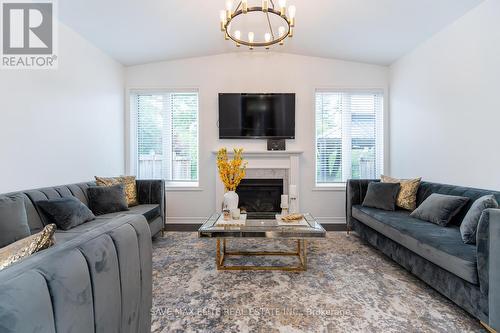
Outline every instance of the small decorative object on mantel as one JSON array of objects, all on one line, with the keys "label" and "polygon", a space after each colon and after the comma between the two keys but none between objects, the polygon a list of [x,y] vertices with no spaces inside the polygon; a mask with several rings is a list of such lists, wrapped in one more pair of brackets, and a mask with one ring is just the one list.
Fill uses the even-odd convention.
[{"label": "small decorative object on mantel", "polygon": [[289,206],[288,203],[288,195],[281,195],[281,202],[280,207],[282,210],[281,214],[282,216],[286,216],[288,214],[288,210]]},{"label": "small decorative object on mantel", "polygon": [[241,180],[245,177],[247,162],[243,160],[242,156],[243,152],[243,148],[234,149],[234,156],[232,160],[229,160],[226,148],[221,148],[217,154],[217,165],[220,178],[224,185],[226,193],[224,195],[224,207],[230,211],[238,208],[239,197],[237,193],[235,192]]}]

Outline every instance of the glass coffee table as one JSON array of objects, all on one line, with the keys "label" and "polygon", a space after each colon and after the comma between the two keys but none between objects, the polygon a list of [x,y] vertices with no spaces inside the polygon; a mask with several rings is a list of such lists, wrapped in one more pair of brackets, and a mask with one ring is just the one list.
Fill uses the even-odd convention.
[{"label": "glass coffee table", "polygon": [[[326,231],[316,220],[311,214],[304,214],[304,218],[301,225],[284,225],[276,220],[254,220],[250,219],[231,225],[219,225],[218,222],[221,214],[216,213],[211,216],[200,228],[198,232],[200,238],[216,238],[216,266],[218,270],[271,270],[294,271],[303,271],[307,270],[307,240],[322,238],[326,237]],[[227,249],[227,239],[241,239],[243,238],[264,238],[276,240],[296,240],[296,246],[295,251],[264,251],[260,252],[252,251],[231,251]],[[225,265],[225,259],[230,256],[293,256],[298,258],[298,265],[285,266]]]}]

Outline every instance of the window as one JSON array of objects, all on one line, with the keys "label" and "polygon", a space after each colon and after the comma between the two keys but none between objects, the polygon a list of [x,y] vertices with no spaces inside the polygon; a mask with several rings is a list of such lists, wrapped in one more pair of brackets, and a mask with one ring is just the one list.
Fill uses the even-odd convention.
[{"label": "window", "polygon": [[164,92],[154,93],[142,92],[132,94],[131,102],[135,131],[134,145],[135,154],[134,159],[136,175],[140,179],[164,179],[172,184],[177,182],[181,185],[197,185],[198,179],[198,92]]},{"label": "window", "polygon": [[374,179],[383,172],[383,92],[343,91],[317,91],[315,99],[316,131],[316,184],[319,186],[346,182],[347,179]]}]

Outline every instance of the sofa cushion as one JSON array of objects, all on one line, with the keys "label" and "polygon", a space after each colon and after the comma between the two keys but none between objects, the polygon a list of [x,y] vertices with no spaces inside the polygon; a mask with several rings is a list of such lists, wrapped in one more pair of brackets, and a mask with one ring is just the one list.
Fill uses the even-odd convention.
[{"label": "sofa cushion", "polygon": [[478,283],[476,247],[462,242],[459,227],[442,227],[435,224],[410,217],[408,211],[397,211],[393,212],[370,208],[355,205],[352,210],[352,214],[354,218],[424,258],[463,279],[474,284]]},{"label": "sofa cushion", "polygon": [[460,230],[463,241],[468,244],[476,244],[476,233],[479,221],[483,211],[489,208],[498,208],[498,204],[494,196],[495,195],[485,195],[474,202],[464,218],[460,226]]},{"label": "sofa cushion", "polygon": [[7,246],[0,249],[0,270],[1,270],[21,260],[34,254],[35,253],[48,248],[54,244],[54,233],[57,225],[53,224],[48,225],[40,232],[17,241]]},{"label": "sofa cushion", "polygon": [[400,188],[400,183],[390,183],[370,182],[368,186],[367,192],[362,205],[366,207],[378,208],[380,209],[394,211],[396,208],[396,201]]},{"label": "sofa cushion", "polygon": [[149,221],[151,221],[157,217],[160,216],[160,206],[156,204],[146,204],[142,205],[136,206],[130,208],[130,209],[127,213],[137,214],[141,214],[142,215]]},{"label": "sofa cushion", "polygon": [[16,195],[17,196],[10,197],[4,196],[0,198],[0,248],[6,246],[30,235],[30,232],[26,210],[23,197]]},{"label": "sofa cushion", "polygon": [[89,199],[89,204],[90,208],[95,215],[101,215],[109,213],[124,211],[128,210],[128,206],[126,198],[125,188],[125,184],[116,184],[118,185],[104,186],[95,186],[89,187],[87,191]]},{"label": "sofa cushion", "polygon": [[150,222],[157,217],[160,216],[160,206],[157,204],[145,204],[131,207],[126,211],[111,213],[98,216],[98,219],[106,218],[113,218],[119,215],[124,214],[135,214],[142,215]]},{"label": "sofa cushion", "polygon": [[419,219],[437,224],[441,226],[446,226],[451,220],[462,208],[470,199],[466,197],[439,194],[435,193],[427,198],[416,210],[411,213],[411,216]]},{"label": "sofa cushion", "polygon": [[59,229],[68,230],[81,224],[95,219],[95,217],[91,210],[78,199],[74,197],[65,197],[61,198],[39,201],[35,203],[39,207],[49,224],[56,224]]}]

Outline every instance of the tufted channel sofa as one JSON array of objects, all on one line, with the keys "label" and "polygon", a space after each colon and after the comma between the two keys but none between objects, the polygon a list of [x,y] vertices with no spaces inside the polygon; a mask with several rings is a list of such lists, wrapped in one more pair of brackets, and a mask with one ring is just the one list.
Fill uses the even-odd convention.
[{"label": "tufted channel sofa", "polygon": [[[55,234],[56,244],[0,271],[0,332],[86,332],[150,332],[151,326],[152,286],[152,236],[157,235],[164,229],[164,181],[154,180],[137,180],[139,205],[127,211],[98,216],[96,220],[85,223],[67,231],[57,230]],[[75,184],[4,194],[6,196],[21,194],[24,198],[31,234],[43,229],[43,220],[34,203],[39,200],[73,196],[88,204],[86,189],[94,183]]]},{"label": "tufted channel sofa", "polygon": [[459,226],[473,202],[481,196],[493,194],[500,203],[500,192],[426,182],[421,182],[417,195],[417,206],[433,193],[469,197],[469,203],[454,217],[449,225],[445,227],[411,217],[409,212],[401,210],[387,211],[362,206],[369,183],[376,180],[348,180],[346,196],[348,229],[353,230],[362,238],[478,319],[487,327],[499,331],[500,327],[500,209],[488,209],[483,212],[479,221],[475,245],[466,244],[462,241]]}]

